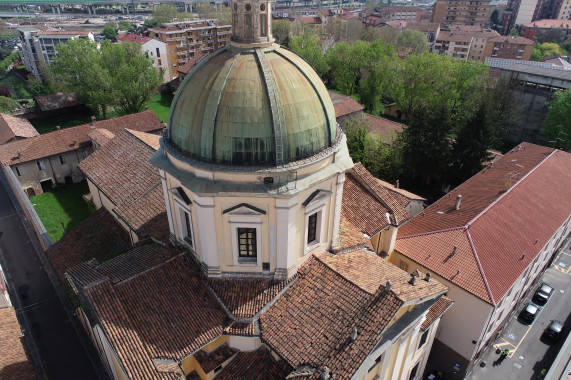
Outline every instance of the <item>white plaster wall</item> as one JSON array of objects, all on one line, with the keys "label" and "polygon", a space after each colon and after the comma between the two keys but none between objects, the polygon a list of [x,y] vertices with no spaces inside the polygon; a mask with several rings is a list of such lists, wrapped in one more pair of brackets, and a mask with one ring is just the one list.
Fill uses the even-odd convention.
[{"label": "white plaster wall", "polygon": [[261,345],[261,339],[257,337],[239,336],[229,335],[228,338],[227,343],[229,347],[235,348],[243,352],[247,352],[257,350]]}]

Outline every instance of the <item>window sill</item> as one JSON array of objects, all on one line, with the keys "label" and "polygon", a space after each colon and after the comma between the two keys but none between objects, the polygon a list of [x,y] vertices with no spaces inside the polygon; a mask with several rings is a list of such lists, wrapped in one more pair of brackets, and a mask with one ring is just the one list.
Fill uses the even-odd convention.
[{"label": "window sill", "polygon": [[256,266],[258,265],[257,258],[238,258],[238,262],[236,262],[240,265],[245,265]]},{"label": "window sill", "polygon": [[312,241],[306,245],[306,248],[305,253],[307,254],[317,248],[321,245],[321,242],[317,241]]}]

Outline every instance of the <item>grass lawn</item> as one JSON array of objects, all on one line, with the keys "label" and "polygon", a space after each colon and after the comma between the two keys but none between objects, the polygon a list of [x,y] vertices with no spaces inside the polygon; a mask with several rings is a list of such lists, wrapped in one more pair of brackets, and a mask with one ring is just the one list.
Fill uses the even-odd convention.
[{"label": "grass lawn", "polygon": [[162,94],[158,93],[153,95],[149,102],[146,103],[149,109],[153,110],[160,120],[166,123],[169,117],[170,109],[171,104],[174,97],[172,94]]},{"label": "grass lawn", "polygon": [[56,242],[62,238],[64,234],[62,222],[66,231],[70,231],[88,217],[91,211],[89,206],[81,196],[90,192],[86,180],[80,183],[68,185],[59,185],[54,188],[52,192],[30,197],[30,201],[34,207],[38,215],[52,239]]},{"label": "grass lawn", "polygon": [[40,134],[43,134],[54,131],[55,131],[59,125],[62,129],[85,124],[89,123],[91,120],[91,115],[81,115],[73,118],[69,118],[69,116],[54,117],[36,118],[30,119],[28,120]]}]

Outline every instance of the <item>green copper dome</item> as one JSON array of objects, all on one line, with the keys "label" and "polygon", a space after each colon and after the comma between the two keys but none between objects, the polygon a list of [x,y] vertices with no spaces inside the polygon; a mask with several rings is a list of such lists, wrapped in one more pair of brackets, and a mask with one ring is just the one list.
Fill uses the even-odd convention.
[{"label": "green copper dome", "polygon": [[264,48],[242,47],[230,45],[212,54],[191,71],[180,86],[173,102],[166,136],[167,144],[191,158],[210,163],[232,165],[282,165],[312,156],[333,145],[336,137],[336,120],[333,106],[327,91],[319,77],[311,67],[297,55],[274,44]]}]

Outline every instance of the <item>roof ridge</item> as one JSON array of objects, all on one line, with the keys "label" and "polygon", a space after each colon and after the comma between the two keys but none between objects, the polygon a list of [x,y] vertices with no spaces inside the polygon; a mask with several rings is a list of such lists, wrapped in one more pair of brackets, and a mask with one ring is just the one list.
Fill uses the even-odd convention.
[{"label": "roof ridge", "polygon": [[477,251],[473,242],[468,228],[465,232],[467,237],[475,259],[485,285],[487,291],[493,306],[496,306],[496,302],[494,298],[490,287],[488,282],[484,271],[478,256]]},{"label": "roof ridge", "polygon": [[464,227],[468,229],[471,224],[472,224],[485,213],[511,192],[511,191],[523,182],[527,177],[533,173],[551,157],[559,150],[554,149],[551,153],[540,162],[534,167],[526,174],[522,177],[512,186],[503,193],[491,203],[487,206],[471,220],[467,222]]},{"label": "roof ridge", "polygon": [[457,227],[452,227],[440,230],[426,232],[410,235],[398,237],[398,235],[396,239],[398,240],[403,239],[413,238],[421,236],[425,236],[438,233],[443,233],[452,231],[457,230],[462,230],[466,229],[466,226],[459,226]]}]

